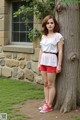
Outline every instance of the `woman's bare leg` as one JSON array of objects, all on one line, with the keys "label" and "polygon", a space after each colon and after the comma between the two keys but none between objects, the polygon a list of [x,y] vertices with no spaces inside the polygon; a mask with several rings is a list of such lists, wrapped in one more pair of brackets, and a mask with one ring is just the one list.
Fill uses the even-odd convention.
[{"label": "woman's bare leg", "polygon": [[48,86],[49,90],[48,88],[49,92],[49,99],[48,104],[51,108],[54,98],[55,98],[56,88],[55,90],[55,85],[56,73],[47,73],[48,82]]},{"label": "woman's bare leg", "polygon": [[41,71],[41,74],[44,81],[44,89],[45,101],[47,104],[49,101],[49,96],[48,83],[47,76],[47,72],[43,71]]}]

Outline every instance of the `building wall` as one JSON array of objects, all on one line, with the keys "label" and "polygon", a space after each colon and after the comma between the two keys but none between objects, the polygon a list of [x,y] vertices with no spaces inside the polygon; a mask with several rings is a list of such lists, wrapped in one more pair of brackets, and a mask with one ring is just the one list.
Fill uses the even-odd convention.
[{"label": "building wall", "polygon": [[[36,40],[34,41],[32,46],[24,46],[20,45],[22,46],[11,45],[9,43],[9,31],[10,15],[10,2],[6,0],[0,0],[0,76],[3,76],[7,78],[11,78],[13,79],[29,81],[37,83],[43,84],[42,78],[40,74],[40,72],[37,67],[38,61],[39,47],[39,40]],[[34,28],[36,25],[39,29],[40,28],[40,24],[38,24],[38,22],[36,18],[34,18]]]}]

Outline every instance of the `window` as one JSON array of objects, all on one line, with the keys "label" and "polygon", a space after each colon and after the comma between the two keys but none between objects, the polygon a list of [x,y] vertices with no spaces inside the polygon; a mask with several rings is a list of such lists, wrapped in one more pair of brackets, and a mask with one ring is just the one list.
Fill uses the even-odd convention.
[{"label": "window", "polygon": [[[29,42],[30,44],[30,41],[28,37],[28,34],[29,30],[28,25],[27,27],[22,19],[22,17],[20,14],[19,16],[15,18],[14,16],[13,18],[13,13],[19,9],[19,7],[23,5],[27,7],[28,5],[29,7],[29,3],[23,2],[13,2],[12,5],[12,23],[11,36],[11,43],[22,43],[20,44]],[[33,28],[33,17],[32,15],[29,19],[29,24],[30,28]]]}]

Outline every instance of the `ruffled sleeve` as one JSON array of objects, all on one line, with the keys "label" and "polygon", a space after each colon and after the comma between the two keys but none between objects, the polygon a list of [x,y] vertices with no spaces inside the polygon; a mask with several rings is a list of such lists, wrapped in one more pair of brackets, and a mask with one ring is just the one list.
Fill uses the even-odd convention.
[{"label": "ruffled sleeve", "polygon": [[56,38],[57,43],[61,40],[63,40],[63,44],[64,42],[64,37],[59,33],[57,33],[57,40]]}]

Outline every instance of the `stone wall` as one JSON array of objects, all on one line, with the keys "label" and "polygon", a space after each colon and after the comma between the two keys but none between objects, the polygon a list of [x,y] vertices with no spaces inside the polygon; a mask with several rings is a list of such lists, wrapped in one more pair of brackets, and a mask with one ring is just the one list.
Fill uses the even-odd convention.
[{"label": "stone wall", "polygon": [[[24,46],[21,46],[21,48],[14,49],[17,47],[14,47],[10,46],[9,41],[10,37],[9,36],[9,31],[10,15],[9,17],[10,13],[9,14],[10,10],[10,1],[6,0],[0,0],[0,76],[3,76],[7,78],[15,79],[20,80],[24,80],[33,82],[41,84],[43,84],[42,78],[40,74],[40,72],[37,67],[38,61],[39,47],[39,42],[37,39],[33,44],[33,49],[28,48],[27,50],[26,47],[27,49],[27,45],[24,49]],[[34,16],[34,27],[36,26],[40,27],[40,23],[39,25],[38,22],[36,18]],[[6,45],[9,45],[8,49],[7,49]],[[31,50],[34,50],[34,52],[30,51]],[[29,54],[29,50],[30,52]]]},{"label": "stone wall", "polygon": [[9,7],[10,9],[9,4],[7,0],[0,0],[0,46],[2,46],[8,44],[9,36],[9,27],[10,21],[10,17],[9,14],[10,16],[9,11]]},{"label": "stone wall", "polygon": [[34,54],[17,53],[9,52],[1,52],[1,49],[0,52],[0,76],[5,76],[3,77],[9,78],[23,80],[29,81],[37,83],[43,84],[43,82],[41,77],[40,72],[37,67],[38,61],[39,48],[35,48]]}]

